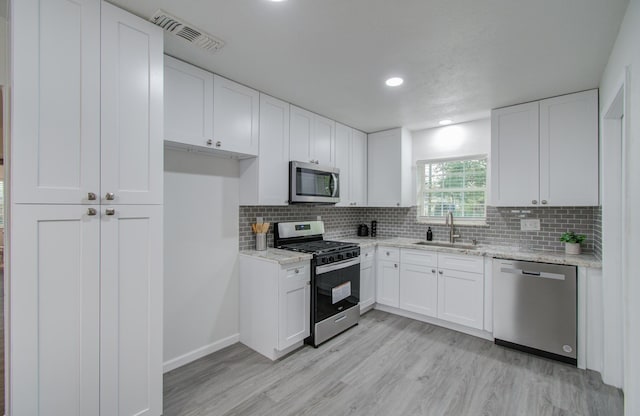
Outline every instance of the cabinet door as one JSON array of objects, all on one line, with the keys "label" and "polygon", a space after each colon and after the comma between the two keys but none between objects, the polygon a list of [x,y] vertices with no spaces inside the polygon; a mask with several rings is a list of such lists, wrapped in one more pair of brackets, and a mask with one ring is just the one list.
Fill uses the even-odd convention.
[{"label": "cabinet door", "polygon": [[99,415],[99,398],[100,258],[100,221],[98,215],[90,216],[87,212],[88,207],[64,205],[14,205],[12,212],[11,254],[12,282],[10,288],[11,335],[10,340],[11,364],[11,377],[10,402],[13,415]]},{"label": "cabinet door", "polygon": [[539,201],[539,139],[538,102],[519,105],[493,110],[491,125],[492,130],[491,149],[491,196],[492,204],[496,206],[526,206],[537,205]]},{"label": "cabinet door", "polygon": [[399,266],[398,262],[390,261],[378,261],[376,273],[377,287],[376,301],[381,304],[395,307],[399,307]]},{"label": "cabinet door", "polygon": [[540,201],[542,205],[565,206],[598,206],[598,185],[599,181],[598,162],[599,153],[598,144],[598,90],[593,90],[561,96],[540,101]]},{"label": "cabinet door", "polygon": [[[349,184],[350,200],[355,206],[366,206],[367,202],[367,135],[357,130],[352,130],[350,156]],[[342,184],[346,183],[343,179]]]},{"label": "cabinet door", "polygon": [[[162,206],[153,205],[143,206],[102,206],[101,233],[101,349],[100,365],[101,377],[101,415],[126,416],[138,415],[155,416],[162,414],[162,325],[163,279]],[[107,214],[107,209],[115,209],[112,215]]]},{"label": "cabinet door", "polygon": [[250,155],[258,156],[259,146],[259,92],[252,89],[214,74],[214,120],[213,124],[214,134],[214,146],[220,149]]},{"label": "cabinet door", "polygon": [[290,154],[291,160],[313,163],[315,161],[312,156],[312,144],[314,132],[314,114],[308,111],[295,106],[291,105],[290,122]]},{"label": "cabinet door", "polygon": [[314,136],[312,142],[313,146],[312,151],[312,155],[319,165],[332,167],[335,166],[335,133],[336,125],[334,121],[324,117],[314,114]]},{"label": "cabinet door", "polygon": [[258,189],[259,199],[259,204],[266,205],[287,205],[289,189],[289,153],[290,139],[289,133],[290,115],[289,104],[285,102],[266,95],[260,94],[260,144]]},{"label": "cabinet door", "polygon": [[402,175],[402,170],[400,164],[401,159],[400,132],[399,128],[393,130],[370,134],[368,137],[368,206],[380,207],[400,206],[402,199],[401,191]]},{"label": "cabinet door", "polygon": [[12,3],[12,124],[12,201],[16,203],[99,203],[99,200],[88,201],[88,192],[100,195],[100,0],[21,0]]},{"label": "cabinet door", "polygon": [[374,261],[364,261],[361,263],[360,276],[360,308],[361,310],[372,305],[375,301],[375,276]]},{"label": "cabinet door", "polygon": [[402,309],[428,316],[437,317],[438,283],[436,268],[422,265],[402,264],[400,274],[400,296],[399,305]]},{"label": "cabinet door", "polygon": [[483,328],[484,297],[483,282],[483,275],[481,274],[443,269],[439,269],[438,273],[438,318],[455,323],[479,329]]},{"label": "cabinet door", "polygon": [[284,269],[281,273],[279,303],[279,326],[278,349],[283,350],[307,338],[310,334],[310,271],[308,265],[300,265]]},{"label": "cabinet door", "polygon": [[206,146],[208,140],[213,140],[213,74],[191,65],[168,56],[164,56],[164,138],[170,141],[198,146]]},{"label": "cabinet door", "polygon": [[[126,204],[163,204],[163,33],[162,29],[140,18],[104,2],[102,6],[102,50],[101,167],[101,182],[102,198],[105,203]],[[113,194],[113,200],[107,200],[106,193]]]},{"label": "cabinet door", "polygon": [[336,149],[335,156],[335,167],[340,169],[339,176],[339,182],[340,202],[335,206],[349,206],[353,205],[351,197],[351,190],[350,186],[351,180],[351,149],[352,129],[340,123],[336,123],[335,145]]}]

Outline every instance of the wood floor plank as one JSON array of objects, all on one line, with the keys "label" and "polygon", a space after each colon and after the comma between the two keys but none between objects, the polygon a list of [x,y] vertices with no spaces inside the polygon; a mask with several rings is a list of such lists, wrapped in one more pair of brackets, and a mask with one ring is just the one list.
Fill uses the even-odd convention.
[{"label": "wood floor plank", "polygon": [[585,371],[560,363],[497,346],[488,341],[435,326],[379,311],[373,310],[362,317],[360,324],[317,348],[306,346],[276,362],[272,362],[239,343],[165,374],[164,416],[245,416],[253,415],[266,416],[347,415],[354,416],[425,415],[486,416],[541,415],[619,416],[623,414],[623,399],[620,390],[602,384],[599,374]]}]

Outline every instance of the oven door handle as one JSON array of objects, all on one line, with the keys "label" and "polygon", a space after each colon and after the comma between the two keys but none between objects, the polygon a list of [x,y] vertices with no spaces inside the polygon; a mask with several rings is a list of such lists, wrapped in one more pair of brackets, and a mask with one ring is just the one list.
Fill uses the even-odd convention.
[{"label": "oven door handle", "polygon": [[360,257],[354,259],[331,264],[327,265],[319,266],[316,267],[316,275],[318,275],[345,268],[355,265],[360,264]]}]

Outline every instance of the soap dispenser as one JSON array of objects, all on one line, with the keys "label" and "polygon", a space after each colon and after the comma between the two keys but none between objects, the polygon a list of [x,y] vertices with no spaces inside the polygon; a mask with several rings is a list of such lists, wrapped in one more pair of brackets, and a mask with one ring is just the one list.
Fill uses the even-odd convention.
[{"label": "soap dispenser", "polygon": [[432,231],[430,227],[429,226],[426,235],[427,242],[428,241],[432,241],[433,239],[433,235]]}]

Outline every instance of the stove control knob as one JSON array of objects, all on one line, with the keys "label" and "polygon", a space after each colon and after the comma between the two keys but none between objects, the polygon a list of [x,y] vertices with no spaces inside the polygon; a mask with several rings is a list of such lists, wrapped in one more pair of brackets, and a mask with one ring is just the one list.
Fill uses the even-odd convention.
[{"label": "stove control knob", "polygon": [[335,257],[331,256],[328,258],[329,262],[333,262],[334,260],[334,258]]},{"label": "stove control knob", "polygon": [[359,257],[360,253],[358,251],[354,251],[352,255],[354,256],[352,257]]},{"label": "stove control knob", "polygon": [[321,258],[321,262],[323,263],[327,263],[328,259],[326,257],[322,257],[324,258]]},{"label": "stove control knob", "polygon": [[349,252],[347,252],[346,255],[347,258],[351,258],[353,255],[353,253]]},{"label": "stove control knob", "polygon": [[342,260],[344,258],[343,254],[338,254],[337,257],[338,260]]}]

